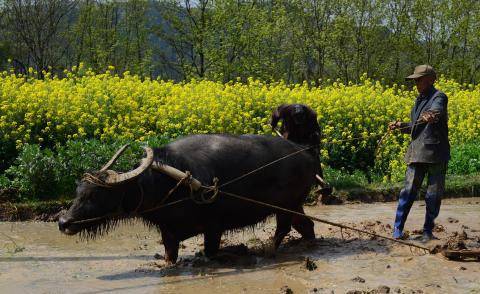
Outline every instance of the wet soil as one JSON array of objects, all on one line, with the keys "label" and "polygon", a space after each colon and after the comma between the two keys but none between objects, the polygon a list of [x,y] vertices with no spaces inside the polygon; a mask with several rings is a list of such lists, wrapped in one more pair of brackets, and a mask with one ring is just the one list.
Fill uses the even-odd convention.
[{"label": "wet soil", "polygon": [[[201,253],[203,239],[199,237],[192,238],[182,243],[179,263],[173,266],[166,266],[162,259],[164,253],[158,232],[137,222],[122,225],[108,235],[88,241],[62,235],[53,222],[0,222],[0,292],[5,293],[239,293],[411,293],[480,293],[480,263],[451,261],[446,259],[440,254],[433,255],[401,245],[317,223],[315,227],[317,238],[314,242],[303,242],[293,230],[285,240],[274,258],[263,256],[263,245],[274,232],[274,219],[252,230],[227,234],[222,241],[223,250],[216,259],[206,259]],[[480,247],[480,203],[478,198],[445,199],[437,223],[436,236],[441,238],[425,244],[430,247],[437,245],[476,248]],[[372,204],[353,204],[307,207],[305,212],[318,217],[387,235],[391,235],[391,225],[397,203],[376,203]],[[412,242],[417,242],[423,223],[425,208],[423,201],[416,201],[406,224]]]}]

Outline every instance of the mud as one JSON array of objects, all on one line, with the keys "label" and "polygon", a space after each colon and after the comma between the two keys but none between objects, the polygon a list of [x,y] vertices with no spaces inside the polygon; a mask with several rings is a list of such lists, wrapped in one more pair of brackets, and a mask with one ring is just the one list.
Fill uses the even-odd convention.
[{"label": "mud", "polygon": [[[240,293],[411,293],[480,293],[480,262],[459,262],[447,260],[440,254],[433,255],[363,234],[359,234],[321,224],[316,224],[317,239],[312,242],[304,242],[298,239],[299,235],[292,231],[280,248],[275,258],[268,258],[263,255],[264,244],[274,231],[274,220],[270,221],[254,230],[228,234],[222,240],[223,251],[215,259],[207,259],[201,252],[203,240],[200,236],[182,242],[179,263],[173,266],[166,266],[162,259],[164,252],[157,232],[137,222],[122,225],[107,236],[94,240],[86,241],[60,234],[55,223],[37,222],[0,222],[0,288],[2,293]],[[480,205],[477,199],[464,198],[444,200],[435,235],[440,238],[431,242],[427,246],[457,246],[460,241],[465,247],[480,248]],[[391,234],[391,224],[397,203],[351,204],[337,206],[316,206],[306,208],[307,213],[318,217],[387,235]],[[423,201],[416,201],[405,228],[410,231],[410,241],[417,242],[422,228],[425,209]]]}]

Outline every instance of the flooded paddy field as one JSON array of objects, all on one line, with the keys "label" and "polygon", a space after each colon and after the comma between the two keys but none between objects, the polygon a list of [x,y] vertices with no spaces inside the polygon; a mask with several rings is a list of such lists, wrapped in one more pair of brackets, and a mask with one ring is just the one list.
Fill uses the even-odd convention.
[{"label": "flooded paddy field", "polygon": [[[107,235],[94,240],[83,240],[76,236],[70,237],[59,233],[56,223],[40,222],[0,222],[0,293],[196,293],[331,293],[421,293],[480,293],[480,262],[460,262],[447,260],[440,254],[433,255],[401,245],[319,223],[315,225],[317,240],[309,243],[299,241],[299,235],[292,231],[285,240],[274,258],[263,256],[262,246],[273,234],[275,222],[271,219],[255,229],[229,233],[223,237],[222,246],[226,249],[214,260],[208,260],[199,253],[203,248],[203,238],[197,237],[182,242],[178,265],[166,267],[163,261],[163,246],[157,231],[138,222],[121,225]],[[354,226],[390,236],[396,203],[354,204],[307,207],[305,213],[321,218]],[[430,242],[428,246],[444,243],[453,236],[462,236],[469,247],[480,247],[480,198],[465,198],[443,200],[436,235],[441,239]],[[410,241],[417,242],[415,233],[422,228],[425,210],[423,201],[416,201],[411,212],[405,228],[410,231]]]}]

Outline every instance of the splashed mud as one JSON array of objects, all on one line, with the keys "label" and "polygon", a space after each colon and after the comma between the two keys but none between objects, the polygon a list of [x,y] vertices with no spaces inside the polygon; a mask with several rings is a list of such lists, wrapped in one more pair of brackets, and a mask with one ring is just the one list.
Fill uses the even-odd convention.
[{"label": "splashed mud", "polygon": [[[83,241],[76,237],[63,236],[58,230],[55,223],[35,222],[0,222],[0,287],[2,293],[195,293],[331,293],[371,293],[480,293],[480,262],[461,263],[444,259],[440,254],[432,255],[384,240],[316,223],[317,240],[308,243],[299,240],[299,235],[292,231],[280,248],[275,258],[265,258],[262,252],[263,244],[274,232],[274,221],[268,221],[265,225],[255,230],[229,234],[222,240],[223,251],[215,259],[207,259],[201,253],[203,238],[196,237],[183,242],[178,265],[166,266],[161,259],[164,253],[158,232],[148,229],[138,222],[122,225],[105,237],[92,241]],[[430,246],[449,244],[480,247],[480,205],[478,199],[463,198],[444,201],[435,234],[439,239],[426,244]],[[377,203],[307,207],[307,213],[322,218],[385,235],[391,235],[391,224],[397,203]],[[405,228],[410,231],[410,240],[416,243],[423,223],[425,208],[423,202],[417,201],[414,206]]]}]

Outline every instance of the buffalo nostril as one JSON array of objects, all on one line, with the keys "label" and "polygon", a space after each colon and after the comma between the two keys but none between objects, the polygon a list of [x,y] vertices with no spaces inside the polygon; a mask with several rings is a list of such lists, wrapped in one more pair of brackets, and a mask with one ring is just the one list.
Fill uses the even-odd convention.
[{"label": "buffalo nostril", "polygon": [[59,219],[58,223],[59,229],[60,231],[64,231],[68,225],[69,224],[69,220],[63,216],[62,215]]}]

